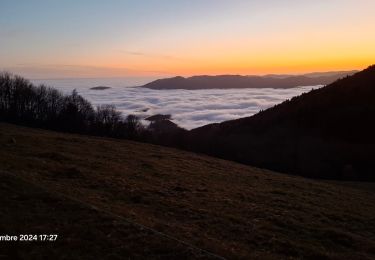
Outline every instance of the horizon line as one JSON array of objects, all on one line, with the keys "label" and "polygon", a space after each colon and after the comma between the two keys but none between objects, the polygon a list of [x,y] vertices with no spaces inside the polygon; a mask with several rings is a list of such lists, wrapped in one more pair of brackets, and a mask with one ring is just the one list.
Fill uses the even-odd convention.
[{"label": "horizon line", "polygon": [[26,78],[30,80],[57,80],[80,79],[114,79],[119,78],[117,79],[126,78],[155,78],[160,79],[168,77],[168,78],[179,77],[187,78],[191,77],[202,76],[213,76],[211,77],[220,76],[257,76],[261,77],[270,76],[300,76],[317,73],[332,73],[357,72],[361,69],[348,69],[346,70],[316,70],[308,72],[292,73],[276,73],[278,72],[271,73],[249,74],[232,73],[226,74],[190,74],[186,75],[180,74],[173,74],[162,76],[163,75],[158,76],[148,75],[142,75],[136,76],[138,75],[108,76],[82,77],[73,77],[69,76],[65,77],[27,77],[20,75],[23,73],[15,73],[11,71],[5,70],[1,70],[1,72],[8,72],[14,75],[19,75]]}]

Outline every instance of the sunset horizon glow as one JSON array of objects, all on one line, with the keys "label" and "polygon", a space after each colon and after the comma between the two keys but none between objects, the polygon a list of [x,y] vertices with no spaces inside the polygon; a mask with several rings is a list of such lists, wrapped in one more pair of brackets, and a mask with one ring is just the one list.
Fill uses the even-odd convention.
[{"label": "sunset horizon glow", "polygon": [[276,1],[243,1],[239,0],[175,1],[156,0],[142,1],[65,1],[61,3],[40,0],[30,1],[16,1],[5,0],[0,3],[0,70],[16,73],[29,78],[68,78],[150,76],[162,77],[167,76],[177,76],[239,74],[244,75],[286,74],[301,74],[311,72],[354,70],[364,69],[375,62],[375,34],[373,33],[375,2],[364,0],[298,1],[294,0]]}]

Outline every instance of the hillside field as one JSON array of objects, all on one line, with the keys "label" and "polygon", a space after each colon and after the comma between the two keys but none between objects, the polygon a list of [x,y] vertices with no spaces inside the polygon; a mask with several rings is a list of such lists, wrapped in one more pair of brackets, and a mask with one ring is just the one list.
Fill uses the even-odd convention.
[{"label": "hillside field", "polygon": [[327,182],[286,175],[206,156],[153,145],[127,141],[60,133],[0,123],[0,174],[1,178],[0,201],[0,235],[11,234],[59,234],[56,242],[0,242],[0,258],[57,258],[72,259],[77,258],[120,259],[124,258],[203,259],[219,258],[240,259],[375,259],[375,192],[366,183],[366,188],[361,189],[361,184]]}]

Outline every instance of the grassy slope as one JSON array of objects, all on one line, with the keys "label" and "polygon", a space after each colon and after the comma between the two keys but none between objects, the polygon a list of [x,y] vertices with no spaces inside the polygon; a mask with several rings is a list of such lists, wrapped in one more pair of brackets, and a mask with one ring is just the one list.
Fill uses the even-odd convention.
[{"label": "grassy slope", "polygon": [[212,259],[209,255],[168,238],[159,235],[125,221],[121,217],[115,216],[70,199],[49,192],[17,177],[0,172],[1,181],[0,198],[1,211],[0,216],[1,221],[0,226],[1,235],[38,234],[58,234],[58,239],[54,242],[47,241],[39,242],[0,242],[0,259],[91,259],[95,257],[102,258],[121,259],[125,256],[133,258],[140,258],[146,255],[154,259],[187,259],[191,258]]},{"label": "grassy slope", "polygon": [[[68,253],[66,248],[76,248],[77,254],[107,257],[112,253],[107,248],[115,248],[115,254],[139,257],[175,256],[198,257],[198,253],[170,240],[165,241],[152,233],[143,234],[136,227],[119,221],[120,228],[114,226],[113,216],[100,212],[106,211],[142,224],[228,258],[250,258],[269,259],[290,256],[296,258],[357,258],[370,259],[375,257],[375,193],[349,187],[280,174],[209,157],[167,148],[132,142],[57,133],[4,124],[0,124],[0,169],[18,176],[2,184],[9,192],[2,191],[0,202],[6,210],[1,216],[0,233],[9,232],[16,226],[20,232],[35,232],[40,229],[47,233],[59,232],[63,235],[60,242],[48,246],[48,250]],[[76,202],[63,198],[61,204],[53,199],[40,202],[33,194],[39,192],[34,184],[48,191],[47,197],[53,197],[60,193],[97,207],[100,211],[94,211]],[[26,194],[17,199],[20,188]],[[87,240],[88,235],[96,237],[92,242]],[[34,254],[43,253],[44,246]],[[108,234],[113,232],[113,239],[108,239]],[[33,218],[34,225],[26,225]],[[47,211],[51,207],[57,212]],[[21,211],[26,217],[19,217]],[[96,250],[82,250],[92,247]],[[17,203],[12,200],[13,194]]]}]

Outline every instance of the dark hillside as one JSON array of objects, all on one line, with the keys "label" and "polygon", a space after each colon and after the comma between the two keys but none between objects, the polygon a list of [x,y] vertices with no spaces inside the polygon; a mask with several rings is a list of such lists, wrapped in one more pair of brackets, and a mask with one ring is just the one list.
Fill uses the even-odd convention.
[{"label": "dark hillside", "polygon": [[[60,133],[0,123],[0,234],[28,233],[55,233],[60,235],[56,242],[42,243],[0,244],[0,258],[11,259],[206,259],[214,256],[203,252],[204,250],[229,259],[375,259],[375,193],[355,188],[300,177],[281,174],[228,161],[169,148],[129,141]],[[17,246],[17,250],[12,249],[11,245]],[[139,224],[148,227],[140,229]],[[158,232],[150,232],[149,227]]]},{"label": "dark hillside", "polygon": [[375,135],[375,65],[354,75],[337,81],[325,87],[307,93],[250,117],[206,126],[192,130],[185,145],[190,149],[254,165],[291,173],[312,177],[340,179],[375,180],[373,172],[375,165]]}]

